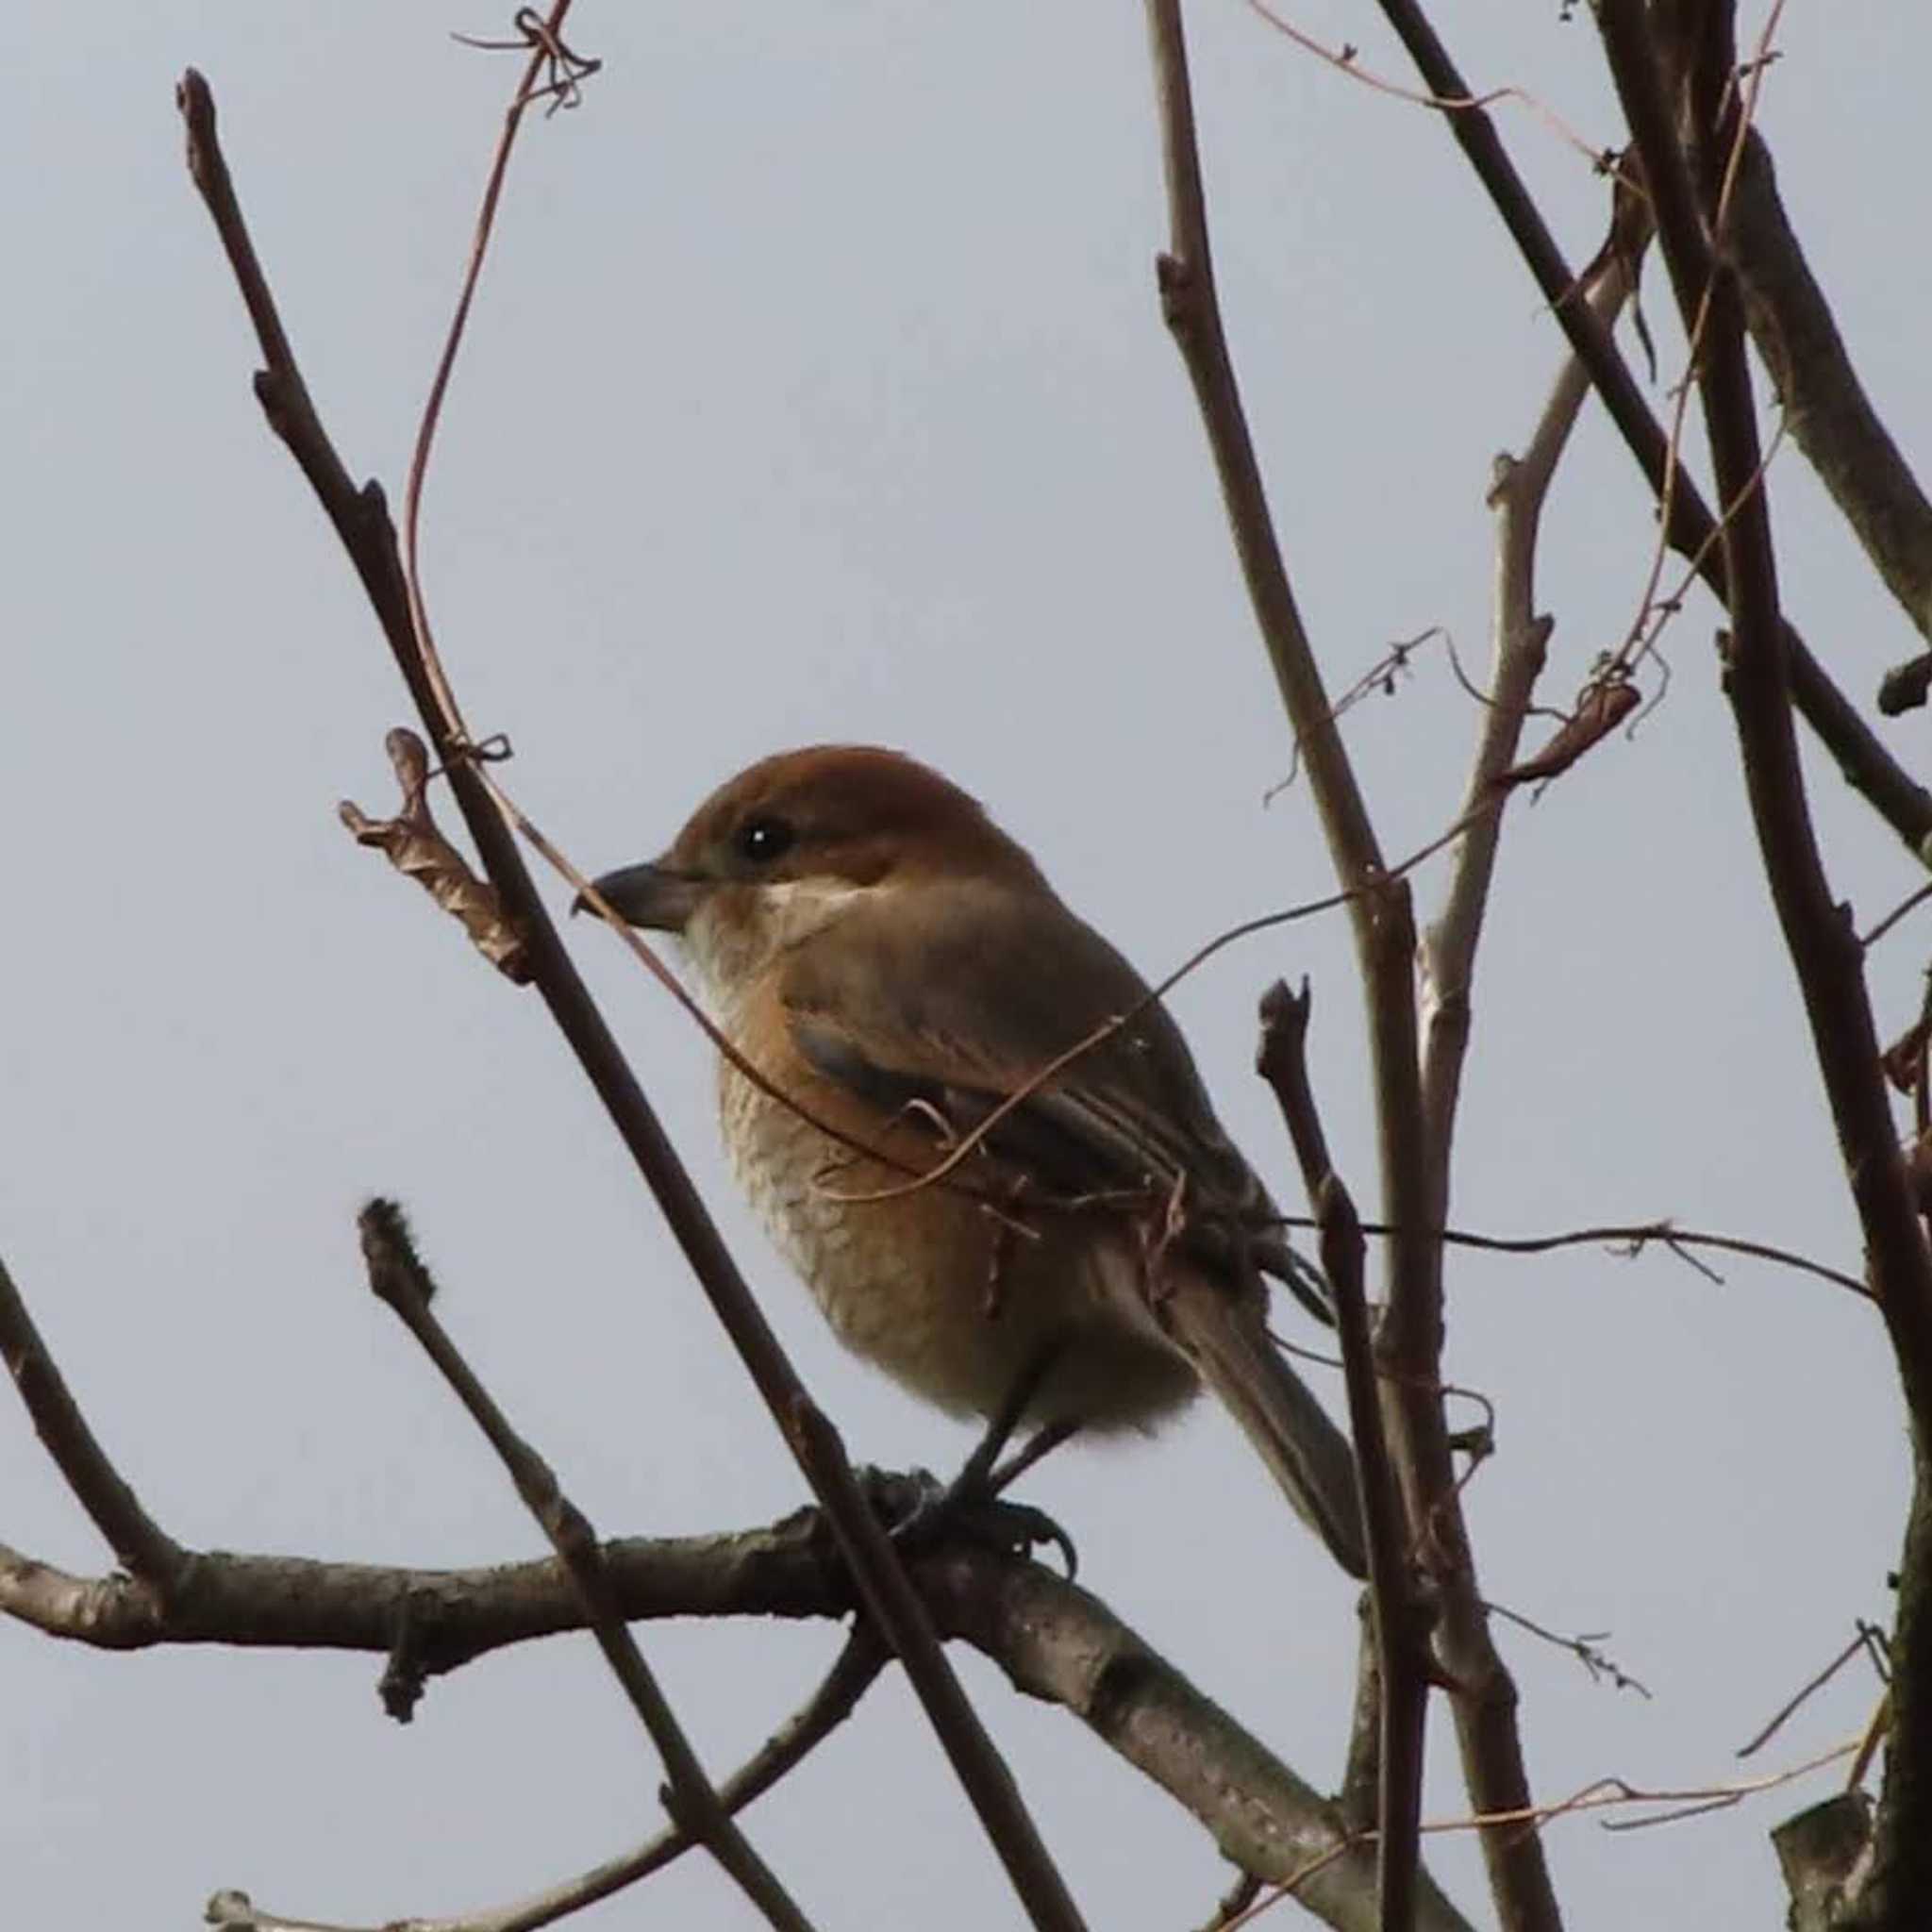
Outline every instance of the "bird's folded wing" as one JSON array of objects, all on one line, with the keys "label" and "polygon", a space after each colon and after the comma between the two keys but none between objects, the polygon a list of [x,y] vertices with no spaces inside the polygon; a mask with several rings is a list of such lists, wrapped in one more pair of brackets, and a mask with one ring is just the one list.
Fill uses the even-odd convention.
[{"label": "bird's folded wing", "polygon": [[[889,1113],[931,1108],[956,1138],[973,1132],[1015,1094],[1024,1094],[986,1131],[986,1156],[1058,1200],[1117,1194],[1141,1199],[1151,1213],[1177,1204],[1186,1244],[1228,1259],[1237,1241],[1248,1245],[1253,1262],[1282,1277],[1320,1318],[1328,1319],[1324,1301],[1290,1257],[1266,1190],[1218,1124],[1182,1035],[1132,967],[1100,936],[1056,903],[1054,919],[1041,919],[1038,900],[995,883],[934,881],[919,888],[918,918],[854,913],[840,924],[837,949],[799,944],[787,962],[782,992],[789,1026],[800,1052],[820,1073]],[[1109,1022],[1121,1022],[1057,1072],[1045,1071]]]}]

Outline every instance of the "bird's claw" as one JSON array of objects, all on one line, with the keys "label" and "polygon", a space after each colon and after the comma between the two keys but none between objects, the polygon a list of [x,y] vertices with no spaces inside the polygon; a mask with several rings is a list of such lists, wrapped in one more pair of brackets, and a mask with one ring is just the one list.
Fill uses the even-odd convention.
[{"label": "bird's claw", "polygon": [[982,1485],[941,1484],[926,1471],[915,1471],[900,1481],[915,1484],[917,1492],[908,1508],[902,1504],[887,1529],[903,1555],[912,1557],[927,1554],[944,1541],[958,1540],[998,1555],[1032,1560],[1035,1550],[1050,1546],[1059,1553],[1068,1581],[1077,1573],[1077,1551],[1068,1533],[1044,1510],[988,1492]]}]

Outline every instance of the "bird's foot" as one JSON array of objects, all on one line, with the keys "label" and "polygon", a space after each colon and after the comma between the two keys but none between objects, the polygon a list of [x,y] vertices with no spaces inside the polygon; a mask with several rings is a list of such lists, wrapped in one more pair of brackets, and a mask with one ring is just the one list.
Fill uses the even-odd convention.
[{"label": "bird's foot", "polygon": [[904,1475],[882,1475],[871,1490],[887,1529],[902,1555],[909,1558],[926,1555],[948,1541],[961,1541],[997,1555],[1031,1560],[1036,1550],[1050,1546],[1059,1553],[1069,1581],[1077,1571],[1077,1552],[1069,1535],[1050,1515],[1035,1507],[1005,1499],[981,1479],[961,1478],[945,1485],[925,1470],[915,1470]]}]

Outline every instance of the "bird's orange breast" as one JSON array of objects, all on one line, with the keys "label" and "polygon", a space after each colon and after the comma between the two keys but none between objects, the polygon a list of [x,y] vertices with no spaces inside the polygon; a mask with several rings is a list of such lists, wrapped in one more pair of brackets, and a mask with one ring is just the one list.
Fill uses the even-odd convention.
[{"label": "bird's orange breast", "polygon": [[1192,1393],[1195,1375],[1143,1307],[1136,1275],[1139,1263],[1119,1228],[1095,1218],[1030,1211],[1023,1196],[1006,1207],[983,1174],[908,1186],[943,1157],[929,1122],[896,1121],[857,1099],[799,1056],[777,1000],[752,1000],[741,1005],[725,1029],[743,1057],[812,1116],[886,1158],[859,1154],[720,1059],[719,1107],[724,1138],[738,1181],[782,1255],[805,1280],[840,1341],[928,1400],[958,1413],[992,1414],[1031,1362],[1053,1341],[1063,1345],[1037,1412],[1079,1412],[1092,1427],[1146,1423]]}]

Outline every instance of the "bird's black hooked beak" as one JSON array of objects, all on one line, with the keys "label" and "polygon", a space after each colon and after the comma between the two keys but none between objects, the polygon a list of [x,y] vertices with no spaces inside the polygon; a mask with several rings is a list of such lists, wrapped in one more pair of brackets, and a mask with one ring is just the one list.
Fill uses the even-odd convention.
[{"label": "bird's black hooked beak", "polygon": [[[649,862],[613,870],[592,880],[594,890],[617,914],[633,926],[680,934],[703,900],[708,882],[691,874],[667,867],[660,862]],[[572,912],[593,909],[588,897],[580,892],[573,904]]]}]

